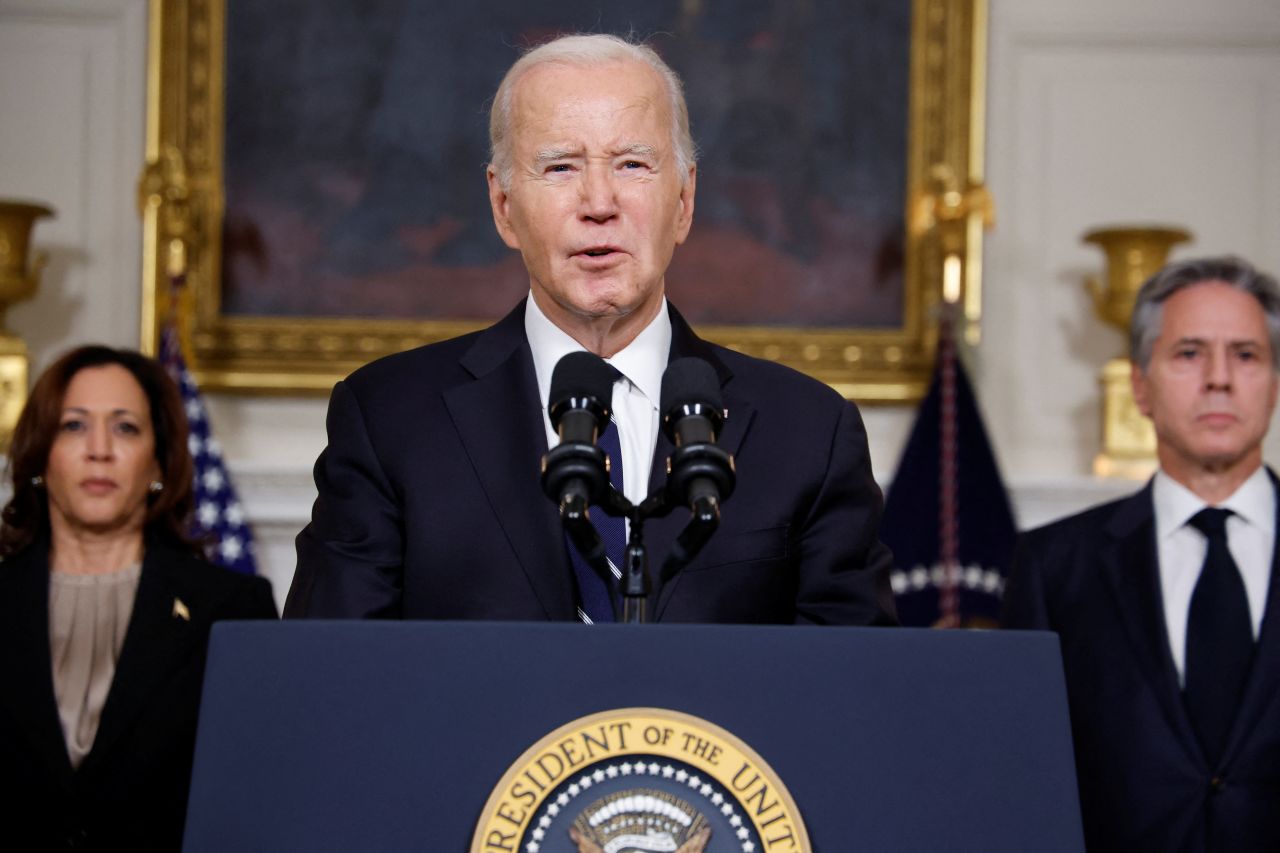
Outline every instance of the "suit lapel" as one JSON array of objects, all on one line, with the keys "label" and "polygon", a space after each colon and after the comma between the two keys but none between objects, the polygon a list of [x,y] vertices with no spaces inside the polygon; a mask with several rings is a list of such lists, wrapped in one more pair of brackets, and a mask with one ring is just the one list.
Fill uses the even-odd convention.
[{"label": "suit lapel", "polygon": [[64,783],[69,784],[72,770],[63,735],[53,684],[48,614],[49,606],[48,590],[49,586],[47,543],[37,542],[18,554],[7,558],[0,567],[0,650],[0,684],[5,685],[0,700],[7,705],[24,734],[44,761]]},{"label": "suit lapel", "polygon": [[79,768],[84,771],[96,765],[128,729],[139,712],[154,699],[159,685],[191,655],[193,643],[204,642],[204,635],[193,627],[189,610],[185,619],[178,614],[175,602],[181,601],[173,567],[182,564],[184,556],[161,544],[148,542],[133,608],[114,676],[91,751]]},{"label": "suit lapel", "polygon": [[1105,576],[1114,595],[1124,632],[1171,728],[1187,749],[1199,756],[1200,748],[1185,710],[1178,678],[1168,643],[1168,633],[1163,612],[1151,482],[1144,489],[1121,504],[1107,526],[1108,540],[1099,554]]},{"label": "suit lapel", "polygon": [[1269,478],[1277,495],[1276,546],[1273,550],[1273,558],[1264,613],[1249,676],[1237,715],[1223,755],[1223,764],[1229,762],[1249,733],[1257,728],[1259,718],[1266,710],[1280,683],[1280,483],[1268,468]]},{"label": "suit lapel", "polygon": [[555,504],[542,492],[538,466],[548,447],[531,352],[523,328],[524,301],[505,318],[480,335],[460,363],[476,380],[445,392],[445,401],[461,441],[507,539],[548,619],[569,621],[574,615],[574,596],[563,536]]},{"label": "suit lapel", "polygon": [[[750,401],[737,395],[730,385],[733,374],[710,345],[698,337],[674,307],[669,305],[672,328],[672,342],[669,362],[684,357],[696,357],[708,362],[715,370],[719,378],[727,417],[717,444],[736,457],[756,412]],[[645,527],[645,539],[650,557],[650,571],[656,587],[662,568],[662,563],[679,534],[688,523],[690,514],[686,508],[677,505],[666,517],[649,521]],[[675,447],[660,430],[655,450],[649,485],[650,494],[665,486],[667,462]],[[656,600],[649,601],[654,621],[658,620],[682,578],[678,574],[657,592]]]}]

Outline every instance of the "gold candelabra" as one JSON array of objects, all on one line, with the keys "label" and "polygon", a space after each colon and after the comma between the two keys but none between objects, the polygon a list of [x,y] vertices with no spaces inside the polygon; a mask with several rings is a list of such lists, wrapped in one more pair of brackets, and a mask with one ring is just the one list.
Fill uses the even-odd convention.
[{"label": "gold candelabra", "polygon": [[27,398],[29,377],[29,354],[24,341],[7,329],[6,318],[9,307],[32,296],[36,290],[47,258],[43,253],[30,251],[30,238],[36,219],[52,216],[54,212],[48,207],[37,203],[0,199],[0,446],[7,449],[12,432]]},{"label": "gold candelabra", "polygon": [[[1140,286],[1164,265],[1173,245],[1192,239],[1188,231],[1172,227],[1110,227],[1091,230],[1082,236],[1083,241],[1100,247],[1108,260],[1105,279],[1089,276],[1086,283],[1099,317],[1128,336],[1131,315]],[[1102,450],[1094,459],[1094,473],[1101,476],[1143,479],[1150,476],[1156,466],[1156,441],[1151,422],[1138,411],[1132,393],[1130,360],[1126,357],[1116,357],[1107,362],[1100,375],[1103,397]]]},{"label": "gold candelabra", "polygon": [[979,182],[961,183],[950,166],[940,163],[928,169],[924,189],[913,193],[908,201],[908,229],[912,236],[920,238],[929,237],[935,238],[943,260],[942,301],[950,305],[958,305],[964,340],[971,345],[979,345],[981,338],[981,295],[980,252],[970,255],[966,249],[971,240],[975,244],[983,231],[993,227],[995,219],[994,202],[985,185]]}]

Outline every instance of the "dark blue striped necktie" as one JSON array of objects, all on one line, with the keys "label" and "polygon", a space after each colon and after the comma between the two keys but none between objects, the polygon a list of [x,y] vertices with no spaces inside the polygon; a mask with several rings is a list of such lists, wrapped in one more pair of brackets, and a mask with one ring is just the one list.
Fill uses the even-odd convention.
[{"label": "dark blue striped necktie", "polygon": [[[579,617],[584,623],[614,622],[614,600],[617,588],[616,580],[620,579],[626,545],[625,521],[621,518],[608,515],[598,506],[591,506],[590,518],[604,545],[610,566],[612,578],[608,586],[565,536],[579,591]],[[598,444],[610,459],[610,481],[615,489],[622,493],[624,486],[623,464],[617,425],[612,417]]]},{"label": "dark blue striped necktie", "polygon": [[1214,764],[1221,758],[1247,679],[1252,660],[1254,644],[1248,599],[1242,577],[1228,547],[1225,525],[1231,510],[1207,507],[1192,518],[1188,523],[1202,532],[1207,540],[1206,556],[1191,599],[1187,626],[1184,699],[1191,719],[1209,761]]}]

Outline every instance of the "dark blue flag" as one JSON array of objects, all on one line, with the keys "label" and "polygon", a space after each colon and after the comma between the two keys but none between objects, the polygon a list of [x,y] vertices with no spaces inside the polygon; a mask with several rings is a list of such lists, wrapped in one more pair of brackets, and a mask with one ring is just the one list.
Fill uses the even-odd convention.
[{"label": "dark blue flag", "polygon": [[251,530],[247,524],[244,511],[225,466],[218,441],[212,436],[206,410],[198,388],[187,367],[178,338],[171,324],[162,330],[161,347],[161,362],[180,389],[189,426],[189,447],[194,463],[194,487],[195,509],[191,532],[194,539],[205,543],[206,556],[213,562],[230,569],[248,574],[256,574]]},{"label": "dark blue flag", "polygon": [[1006,492],[966,372],[956,354],[949,326],[944,320],[933,378],[887,496],[881,531],[882,540],[893,550],[895,566],[891,578],[900,622],[906,626],[994,627],[998,622],[1005,581],[1011,565],[1017,529]]}]

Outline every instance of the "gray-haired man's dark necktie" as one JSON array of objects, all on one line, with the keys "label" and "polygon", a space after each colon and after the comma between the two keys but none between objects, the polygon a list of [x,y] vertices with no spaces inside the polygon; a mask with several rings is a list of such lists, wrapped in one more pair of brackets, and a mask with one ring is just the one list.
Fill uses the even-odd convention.
[{"label": "gray-haired man's dark necktie", "polygon": [[1187,625],[1184,699],[1192,722],[1209,761],[1215,764],[1221,757],[1242,696],[1252,660],[1254,642],[1248,600],[1242,577],[1228,547],[1225,524],[1232,511],[1207,507],[1195,515],[1188,523],[1202,532],[1207,540],[1206,556],[1191,599]]}]

